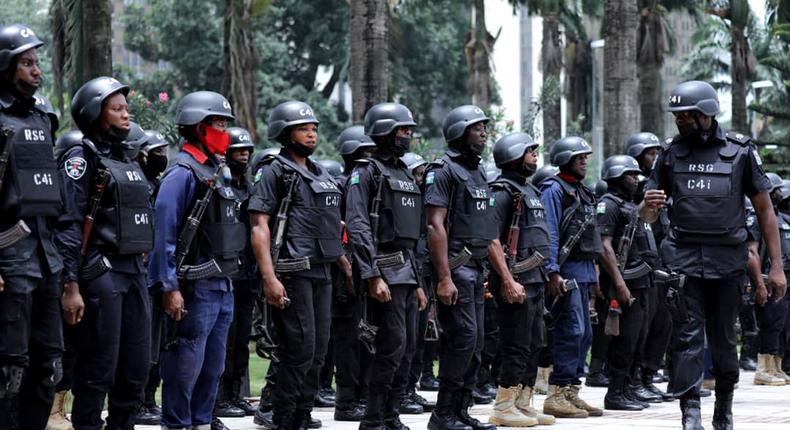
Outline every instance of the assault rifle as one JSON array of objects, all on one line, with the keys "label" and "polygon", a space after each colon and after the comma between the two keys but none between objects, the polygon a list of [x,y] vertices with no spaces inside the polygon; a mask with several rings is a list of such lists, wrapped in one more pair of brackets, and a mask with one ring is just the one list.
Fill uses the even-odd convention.
[{"label": "assault rifle", "polygon": [[[24,220],[19,219],[16,224],[7,230],[0,233],[0,249],[6,248],[22,240],[32,233]],[[14,129],[2,126],[0,126],[0,142],[2,145],[0,152],[0,191],[2,190],[3,184],[3,180],[10,154],[11,146],[11,139],[14,134]]]},{"label": "assault rifle", "polygon": [[83,225],[81,255],[86,256],[88,247],[94,224],[95,217],[99,207],[103,195],[109,181],[110,175],[109,171],[105,169],[98,169],[96,172],[96,176],[94,182],[94,190],[88,205],[88,212],[85,217]]},{"label": "assault rifle", "polygon": [[516,257],[518,249],[518,244],[520,236],[520,229],[519,225],[520,219],[523,215],[523,193],[514,193],[513,213],[510,226],[508,232],[506,247],[506,257],[509,269],[514,274],[522,273],[533,269],[540,266],[546,259],[540,252],[536,251],[524,260],[516,261]]},{"label": "assault rifle", "polygon": [[562,265],[566,261],[575,245],[580,241],[584,233],[589,226],[592,225],[595,220],[595,214],[594,211],[588,214],[581,224],[577,232],[566,241],[562,246],[558,254],[558,265]]},{"label": "assault rifle", "polygon": [[632,245],[635,233],[638,228],[640,220],[638,214],[634,214],[634,216],[626,226],[620,241],[616,252],[617,262],[617,266],[621,273],[624,280],[636,279],[646,275],[653,269],[646,263],[642,262],[637,266],[628,270],[626,266]]}]

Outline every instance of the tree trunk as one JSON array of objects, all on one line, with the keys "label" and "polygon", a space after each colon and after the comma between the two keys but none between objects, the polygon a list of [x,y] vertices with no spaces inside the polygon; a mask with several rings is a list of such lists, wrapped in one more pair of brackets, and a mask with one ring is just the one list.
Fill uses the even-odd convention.
[{"label": "tree trunk", "polygon": [[232,76],[231,55],[231,30],[233,18],[234,0],[225,0],[225,8],[223,18],[223,56],[222,54],[223,70],[222,81],[220,87],[220,93],[227,96],[230,96]]},{"label": "tree trunk", "polygon": [[256,125],[257,109],[257,87],[256,72],[258,68],[259,58],[254,46],[251,31],[252,11],[254,0],[233,0],[233,6],[229,44],[230,48],[230,91],[236,123],[248,130],[254,142],[257,141],[257,129]]},{"label": "tree trunk", "polygon": [[91,79],[100,76],[112,76],[112,32],[111,19],[113,8],[111,0],[82,0],[81,16],[82,22],[81,28],[82,36],[82,42],[78,48],[81,52],[81,63],[79,68],[77,85],[79,86]]},{"label": "tree trunk", "polygon": [[731,48],[731,76],[732,86],[731,90],[732,116],[732,121],[731,128],[736,131],[743,133],[749,133],[746,99],[747,91],[747,86],[749,82],[749,50],[748,41],[745,36],[743,29],[733,25],[731,28],[731,35],[732,39]]},{"label": "tree trunk", "polygon": [[471,95],[472,100],[472,104],[485,109],[489,108],[491,96],[491,75],[490,58],[493,48],[494,38],[488,32],[486,28],[485,17],[485,0],[474,0],[473,4],[474,16],[473,23],[467,43],[465,47],[465,53],[470,72],[468,83],[468,89]]},{"label": "tree trunk", "polygon": [[637,23],[638,9],[636,0],[605,0],[604,9],[604,35],[605,39],[604,56],[604,92],[603,96],[604,130],[604,156],[607,157],[622,152],[625,140],[640,124],[639,90],[636,61],[637,57]]},{"label": "tree trunk", "polygon": [[65,70],[67,37],[66,30],[66,12],[62,0],[54,0],[50,6],[50,17],[52,33],[52,48],[51,46],[53,83],[55,95],[55,103],[61,115],[64,116],[64,99],[63,94],[65,90],[64,83],[64,74]]},{"label": "tree trunk", "polygon": [[661,107],[662,103],[661,93],[662,85],[660,71],[660,65],[639,62],[639,94],[641,118],[641,129],[633,132],[642,131],[651,132],[660,136],[663,132],[664,119]]},{"label": "tree trunk", "polygon": [[541,62],[543,74],[542,99],[544,144],[549,145],[561,137],[560,73],[562,66],[562,49],[560,37],[558,17],[554,14],[543,14],[543,41],[541,49]]},{"label": "tree trunk", "polygon": [[660,12],[657,7],[657,3],[653,3],[650,7],[643,9],[640,14],[637,44],[637,56],[639,83],[639,94],[641,118],[641,131],[647,131],[659,135],[663,133],[664,117],[661,107],[663,103],[661,93],[662,87],[661,70],[668,47],[668,43]]},{"label": "tree trunk", "polygon": [[352,117],[354,122],[361,122],[367,110],[375,104],[386,101],[388,97],[389,65],[388,51],[389,47],[388,38],[389,34],[388,25],[388,5],[386,0],[351,0],[351,65],[350,74],[352,90]]},{"label": "tree trunk", "polygon": [[564,51],[564,62],[565,72],[564,93],[567,103],[567,118],[568,122],[580,120],[579,127],[583,130],[588,130],[591,125],[591,82],[592,55],[587,41],[582,39],[571,40],[566,33],[566,45]]}]

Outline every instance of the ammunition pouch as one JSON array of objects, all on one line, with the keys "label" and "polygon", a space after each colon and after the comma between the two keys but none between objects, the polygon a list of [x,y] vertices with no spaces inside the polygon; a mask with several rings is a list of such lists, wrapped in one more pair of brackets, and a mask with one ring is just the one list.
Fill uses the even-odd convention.
[{"label": "ammunition pouch", "polygon": [[534,253],[525,259],[514,263],[510,268],[510,269],[513,274],[517,274],[529,271],[541,266],[546,259],[546,257],[541,254],[537,250]]},{"label": "ammunition pouch", "polygon": [[15,225],[5,231],[0,232],[0,249],[7,248],[24,239],[31,234],[31,230],[23,220],[19,220]]},{"label": "ammunition pouch", "polygon": [[91,265],[87,266],[83,266],[80,271],[80,281],[88,282],[96,279],[108,272],[112,269],[112,265],[106,257],[102,256],[97,262]]},{"label": "ammunition pouch", "polygon": [[454,256],[451,256],[448,260],[449,269],[454,270],[464,265],[470,261],[472,257],[472,252],[465,246],[459,253]]},{"label": "ammunition pouch", "polygon": [[178,279],[193,281],[211,278],[221,274],[222,270],[216,260],[212,259],[198,265],[183,265],[177,269],[177,275]]},{"label": "ammunition pouch", "polygon": [[398,251],[393,253],[387,254],[381,254],[376,256],[376,264],[379,269],[386,268],[402,266],[407,262],[404,256],[403,251]]},{"label": "ammunition pouch", "polygon": [[309,257],[300,257],[302,258],[289,259],[285,259],[281,258],[276,262],[275,267],[275,273],[287,273],[303,271],[311,269],[311,266]]}]

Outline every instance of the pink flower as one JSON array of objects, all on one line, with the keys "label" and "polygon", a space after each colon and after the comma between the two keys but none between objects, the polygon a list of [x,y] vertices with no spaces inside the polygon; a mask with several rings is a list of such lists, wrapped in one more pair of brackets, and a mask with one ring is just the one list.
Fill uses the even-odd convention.
[{"label": "pink flower", "polygon": [[162,103],[167,103],[169,100],[169,96],[167,92],[163,92],[159,93],[159,101]]},{"label": "pink flower", "polygon": [[152,102],[148,100],[147,99],[145,103],[147,108],[150,108],[152,106]]}]

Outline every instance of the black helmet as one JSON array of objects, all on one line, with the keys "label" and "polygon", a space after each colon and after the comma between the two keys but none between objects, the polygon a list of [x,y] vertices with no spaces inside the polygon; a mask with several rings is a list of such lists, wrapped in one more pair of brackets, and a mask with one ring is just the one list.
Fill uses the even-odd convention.
[{"label": "black helmet", "polygon": [[678,84],[672,91],[670,97],[668,110],[671,112],[688,111],[696,110],[707,116],[713,117],[720,112],[720,108],[716,90],[707,82],[699,81],[689,81]]},{"label": "black helmet", "polygon": [[535,173],[531,178],[532,184],[537,187],[546,179],[557,174],[559,171],[558,167],[547,164],[537,169]]},{"label": "black helmet", "polygon": [[349,156],[353,154],[361,148],[368,147],[375,147],[375,144],[371,138],[365,134],[364,126],[358,125],[356,126],[348,127],[342,132],[338,138],[338,143],[339,151],[341,156]]},{"label": "black helmet", "polygon": [[635,158],[627,155],[614,155],[607,158],[604,162],[601,173],[601,179],[606,180],[616,179],[627,173],[631,172],[639,174],[641,170],[638,163]]},{"label": "black helmet", "polygon": [[494,163],[490,163],[490,162],[485,164],[484,168],[487,182],[491,182],[497,179],[501,173],[501,169],[499,169]]},{"label": "black helmet", "polygon": [[223,117],[230,120],[234,120],[231,104],[225,97],[218,93],[210,91],[197,91],[188,94],[183,97],[178,104],[176,112],[175,123],[180,126],[186,126],[198,124],[211,116],[216,116]]},{"label": "black helmet", "polygon": [[342,175],[343,171],[343,167],[338,161],[330,159],[324,159],[326,160],[321,160],[316,163],[320,165],[328,172],[330,176],[335,177]]},{"label": "black helmet", "polygon": [[531,148],[536,148],[540,145],[532,139],[527,133],[519,133],[508,134],[500,138],[495,144],[493,150],[493,155],[496,166],[501,168],[512,161],[522,159],[526,151]]},{"label": "black helmet", "polygon": [[102,106],[105,100],[110,96],[116,93],[121,92],[125,97],[129,92],[129,87],[112,77],[103,76],[92,79],[80,87],[76,92],[72,98],[71,107],[71,115],[79,129],[85,132],[100,118]]},{"label": "black helmet", "polygon": [[268,139],[274,141],[279,141],[285,129],[292,126],[311,123],[315,124],[319,124],[319,120],[315,117],[313,109],[307,103],[292,100],[281,103],[272,109],[268,119]]},{"label": "black helmet", "polygon": [[59,112],[56,111],[48,98],[42,95],[34,95],[35,105],[42,111],[46,113],[50,120],[52,130],[55,131],[59,128]]},{"label": "black helmet", "polygon": [[409,171],[413,171],[416,168],[422,165],[426,165],[427,163],[424,158],[420,155],[416,153],[411,152],[407,152],[400,158],[406,166]]},{"label": "black helmet", "polygon": [[252,138],[248,130],[240,127],[230,127],[226,130],[230,135],[230,144],[227,151],[228,155],[232,150],[245,148],[250,150],[251,154],[254,150],[254,143],[252,142]]},{"label": "black helmet", "polygon": [[0,26],[0,73],[6,72],[10,66],[14,58],[25,51],[42,46],[44,44],[29,27],[19,24],[12,24],[10,25]]},{"label": "black helmet", "polygon": [[782,196],[781,200],[784,200],[790,198],[790,180],[783,180],[782,189]]},{"label": "black helmet", "polygon": [[75,130],[70,130],[60,136],[56,141],[54,149],[54,155],[56,159],[60,159],[61,156],[72,147],[81,144],[82,140],[84,136],[80,130],[73,129]]},{"label": "black helmet", "polygon": [[568,136],[554,142],[551,147],[550,152],[550,159],[552,164],[556,166],[562,166],[570,162],[574,156],[582,154],[589,154],[593,152],[590,146],[583,138],[575,136]]},{"label": "black helmet", "polygon": [[602,197],[603,195],[607,193],[608,189],[608,184],[605,180],[601,179],[596,182],[594,190],[595,196],[598,198]]},{"label": "black helmet", "polygon": [[146,130],[145,133],[148,137],[148,138],[141,148],[140,150],[146,154],[151,151],[155,149],[169,145],[169,142],[165,139],[164,135],[159,132],[155,130]]},{"label": "black helmet", "polygon": [[473,124],[481,122],[489,122],[490,118],[486,116],[482,109],[473,105],[464,105],[453,109],[448,113],[444,119],[442,128],[444,137],[447,142],[451,142],[461,138],[468,127]]},{"label": "black helmet", "polygon": [[647,132],[641,132],[639,133],[635,133],[629,136],[626,142],[625,149],[626,155],[636,158],[642,155],[645,150],[653,148],[660,148],[661,146],[659,138],[655,134]]},{"label": "black helmet", "polygon": [[771,186],[769,192],[772,192],[778,188],[782,187],[783,185],[783,180],[778,174],[771,172],[767,172],[766,175],[769,178]]},{"label": "black helmet", "polygon": [[143,147],[146,143],[149,137],[141,127],[136,122],[130,121],[130,130],[123,144],[124,149],[129,157],[133,159],[138,156]]},{"label": "black helmet", "polygon": [[365,134],[369,136],[385,136],[390,134],[398,127],[411,127],[416,126],[411,111],[404,105],[397,103],[382,103],[372,106],[366,113],[364,119],[364,126]]}]

